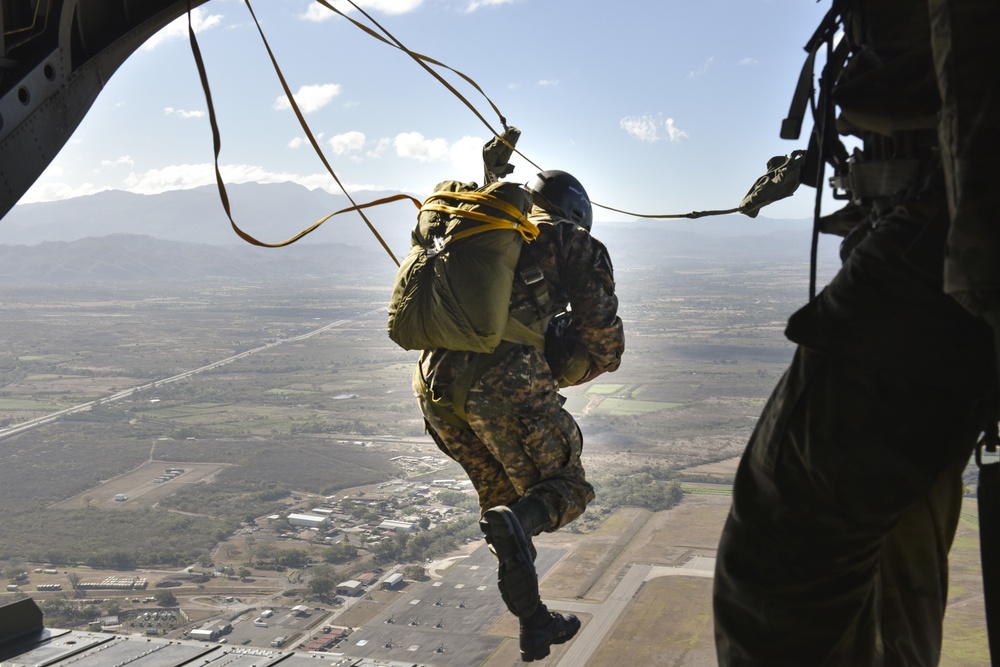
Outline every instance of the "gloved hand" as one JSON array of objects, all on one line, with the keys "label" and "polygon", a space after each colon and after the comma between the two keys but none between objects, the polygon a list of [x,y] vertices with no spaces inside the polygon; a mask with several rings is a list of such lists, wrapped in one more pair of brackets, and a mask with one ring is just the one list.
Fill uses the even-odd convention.
[{"label": "gloved hand", "polygon": [[521,133],[517,128],[512,126],[506,128],[502,135],[503,141],[499,138],[495,137],[484,145],[483,152],[483,157],[485,172],[485,182],[490,183],[501,179],[514,171],[514,166],[509,164],[509,160],[513,153],[514,147]]},{"label": "gloved hand", "polygon": [[561,388],[575,385],[583,381],[587,376],[591,366],[589,354],[584,347],[577,345],[578,333],[568,313],[564,313],[553,318],[546,331],[545,356],[554,377]]}]

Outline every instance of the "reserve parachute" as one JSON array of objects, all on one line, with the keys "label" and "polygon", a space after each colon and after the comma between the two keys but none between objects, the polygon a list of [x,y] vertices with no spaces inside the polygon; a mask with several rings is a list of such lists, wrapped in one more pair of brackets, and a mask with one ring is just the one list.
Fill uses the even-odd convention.
[{"label": "reserve parachute", "polygon": [[411,249],[399,268],[389,305],[388,334],[393,341],[406,350],[448,349],[490,353],[505,339],[520,343],[528,331],[509,315],[511,293],[522,244],[538,237],[539,228],[526,217],[532,206],[532,194],[520,184],[497,181],[482,187],[453,180],[439,183],[420,209],[411,236]]}]

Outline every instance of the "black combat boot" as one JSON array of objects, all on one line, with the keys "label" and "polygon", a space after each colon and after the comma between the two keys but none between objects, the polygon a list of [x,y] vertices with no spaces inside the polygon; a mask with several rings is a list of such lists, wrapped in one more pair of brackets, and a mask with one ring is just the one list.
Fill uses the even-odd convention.
[{"label": "black combat boot", "polygon": [[518,519],[527,538],[533,561],[537,559],[537,551],[531,538],[536,536],[551,526],[551,521],[547,507],[535,497],[525,497],[509,507]]},{"label": "black combat boot", "polygon": [[530,538],[539,534],[549,528],[552,524],[548,508],[542,501],[533,496],[526,496],[509,507],[518,519],[525,534]]},{"label": "black combat boot", "polygon": [[562,614],[549,611],[544,604],[539,603],[533,615],[520,619],[519,643],[522,662],[530,662],[542,659],[549,655],[551,645],[564,643],[574,637],[581,625],[579,620],[574,614]]},{"label": "black combat boot", "polygon": [[480,527],[491,550],[498,558],[498,588],[507,607],[514,615],[521,618],[533,615],[540,602],[536,570],[534,566],[533,547],[520,521],[511,508],[502,505],[491,508],[484,513],[480,521]]}]

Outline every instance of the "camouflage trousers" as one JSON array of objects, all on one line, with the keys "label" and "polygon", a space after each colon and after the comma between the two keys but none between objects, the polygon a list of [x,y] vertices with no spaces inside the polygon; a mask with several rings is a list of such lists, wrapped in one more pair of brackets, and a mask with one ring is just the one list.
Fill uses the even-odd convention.
[{"label": "camouflage trousers", "polygon": [[534,349],[522,346],[516,348],[484,373],[470,390],[465,407],[467,424],[456,418],[442,418],[439,404],[432,406],[428,395],[417,395],[431,435],[441,450],[464,467],[478,493],[482,511],[498,505],[510,505],[527,496],[540,500],[549,511],[551,533],[582,514],[594,495],[593,487],[587,482],[581,461],[582,439],[578,425],[569,413],[562,408],[563,400],[543,356]]},{"label": "camouflage trousers", "polygon": [[732,506],[719,544],[713,599],[717,649],[720,666],[912,667],[938,665],[948,584],[948,553],[957,528],[961,505],[962,474],[978,434],[996,405],[989,329],[962,310],[905,258],[919,229],[888,222],[857,247],[822,295],[793,317],[800,348],[766,405],[741,460],[734,485]]}]

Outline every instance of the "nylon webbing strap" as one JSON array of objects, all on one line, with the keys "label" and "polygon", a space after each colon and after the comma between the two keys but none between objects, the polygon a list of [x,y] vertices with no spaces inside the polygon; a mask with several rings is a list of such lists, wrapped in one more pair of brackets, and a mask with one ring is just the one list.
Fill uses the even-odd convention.
[{"label": "nylon webbing strap", "polygon": [[315,230],[327,220],[338,214],[350,211],[357,211],[376,238],[398,267],[399,261],[362,209],[404,199],[411,199],[419,209],[420,202],[407,195],[396,195],[364,204],[358,204],[343,185],[327,160],[303,116],[280,69],[250,4],[249,0],[244,1],[255,23],[289,103],[315,151],[330,174],[352,205],[322,218],[294,236],[284,241],[276,243],[268,243],[260,241],[240,228],[236,223],[232,215],[229,199],[219,165],[219,158],[221,151],[221,134],[217,121],[206,70],[191,20],[191,7],[189,2],[188,13],[188,25],[189,39],[207,104],[213,137],[214,168],[221,201],[225,212],[235,233],[243,240],[256,246],[275,248],[289,245]]},{"label": "nylon webbing strap", "polygon": [[[349,4],[380,30],[384,33],[385,37],[347,15],[335,7],[327,0],[314,0],[347,20],[366,33],[384,43],[399,49],[408,55],[459,99],[489,130],[501,142],[539,171],[543,169],[498,133],[470,102],[449,83],[428,65],[434,65],[448,70],[458,75],[475,88],[488,102],[498,117],[505,130],[508,126],[505,118],[494,103],[474,80],[461,72],[427,56],[412,51],[352,0],[346,0]],[[684,214],[646,214],[633,212],[604,205],[591,201],[593,206],[609,211],[646,219],[695,219],[703,217],[739,213],[739,208],[720,210],[696,211]]]},{"label": "nylon webbing strap", "polygon": [[982,452],[997,453],[999,440],[996,423],[992,423],[990,430],[984,433],[977,444],[975,456],[979,472],[979,481],[977,495],[979,514],[982,573],[989,646],[992,664],[1000,664],[1000,461],[984,462]]},{"label": "nylon webbing strap", "polygon": [[513,343],[531,346],[543,352],[545,345],[545,337],[511,315],[508,320],[501,339]]}]

